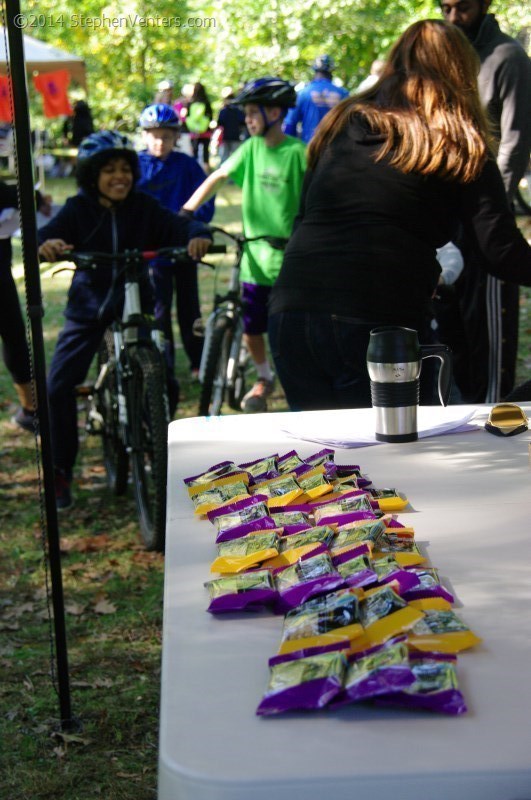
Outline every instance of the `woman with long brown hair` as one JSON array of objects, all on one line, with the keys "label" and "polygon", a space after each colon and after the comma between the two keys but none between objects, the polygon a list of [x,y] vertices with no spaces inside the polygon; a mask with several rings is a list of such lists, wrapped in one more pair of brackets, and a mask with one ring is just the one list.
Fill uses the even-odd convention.
[{"label": "woman with long brown hair", "polygon": [[431,302],[440,271],[435,250],[450,240],[460,222],[476,242],[492,273],[504,280],[531,286],[531,249],[518,230],[508,207],[500,175],[491,152],[488,126],[477,92],[478,56],[460,30],[440,20],[427,20],[410,25],[394,46],[379,81],[365,93],[346,99],[325,116],[309,146],[309,167],[303,189],[300,211],[270,303],[270,338],[272,355],[292,410],[370,406],[370,391],[366,365],[366,351],[371,328],[384,324],[401,325],[417,329],[422,342],[431,341]]}]

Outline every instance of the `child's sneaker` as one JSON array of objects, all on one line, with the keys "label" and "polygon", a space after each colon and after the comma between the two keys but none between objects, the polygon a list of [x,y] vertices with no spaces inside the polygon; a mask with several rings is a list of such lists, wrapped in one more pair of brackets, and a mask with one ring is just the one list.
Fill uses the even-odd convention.
[{"label": "child's sneaker", "polygon": [[21,406],[13,416],[12,421],[25,431],[30,433],[38,432],[38,420],[36,417],[36,413]]},{"label": "child's sneaker", "polygon": [[267,411],[267,397],[272,394],[274,386],[274,379],[270,380],[259,378],[249,392],[245,394],[241,402],[241,409],[246,413],[259,413]]},{"label": "child's sneaker", "polygon": [[56,505],[58,510],[63,510],[72,506],[71,485],[71,480],[68,479],[63,471],[59,469],[55,469],[55,487]]}]

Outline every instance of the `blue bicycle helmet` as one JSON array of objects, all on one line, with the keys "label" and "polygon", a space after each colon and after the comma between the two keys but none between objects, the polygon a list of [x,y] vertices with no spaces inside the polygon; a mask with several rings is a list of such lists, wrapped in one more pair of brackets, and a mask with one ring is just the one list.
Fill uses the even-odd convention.
[{"label": "blue bicycle helmet", "polygon": [[141,129],[146,130],[160,128],[167,128],[177,130],[181,125],[181,121],[171,106],[165,104],[160,103],[147,106],[140,115],[139,124]]},{"label": "blue bicycle helmet", "polygon": [[331,56],[327,55],[317,56],[312,66],[313,70],[327,73],[331,73],[335,69],[336,65],[334,60]]},{"label": "blue bicycle helmet", "polygon": [[97,181],[100,170],[111,159],[119,156],[125,158],[130,164],[135,182],[139,179],[140,173],[138,156],[131,143],[126,136],[116,131],[102,131],[91,134],[81,141],[78,151],[76,170],[77,185],[88,193],[97,194]]},{"label": "blue bicycle helmet", "polygon": [[279,107],[286,109],[296,106],[296,93],[294,87],[289,82],[276,77],[268,76],[247,82],[232,103],[238,105],[251,104],[255,104],[266,107]]}]

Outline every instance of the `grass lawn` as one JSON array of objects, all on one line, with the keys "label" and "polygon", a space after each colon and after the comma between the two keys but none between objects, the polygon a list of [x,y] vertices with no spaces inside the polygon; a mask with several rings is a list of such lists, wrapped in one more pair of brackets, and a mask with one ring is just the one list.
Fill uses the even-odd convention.
[{"label": "grass lawn", "polygon": [[[0,772],[5,797],[20,800],[94,800],[148,800],[156,797],[157,742],[163,575],[163,556],[145,552],[141,545],[132,494],[117,499],[108,494],[97,440],[85,437],[80,418],[81,448],[76,472],[75,507],[60,519],[73,714],[79,719],[79,730],[66,733],[57,728],[58,699],[50,673],[53,668],[46,585],[47,579],[41,531],[41,501],[33,437],[19,430],[9,419],[16,409],[14,392],[5,368],[0,369],[0,642],[0,666],[3,678],[0,684]],[[52,270],[44,266],[41,273],[45,309],[44,330],[48,364],[61,323],[70,274],[52,275]],[[520,381],[531,374],[531,291],[522,289],[521,339],[518,368]],[[239,191],[229,185],[218,198],[216,222],[239,229]],[[178,350],[178,373],[182,383],[181,416],[195,416],[199,387],[190,381],[183,353]],[[206,317],[212,302],[212,276],[209,270],[201,270],[202,303]],[[48,181],[47,188],[58,202],[73,191],[72,180]],[[15,254],[15,273],[23,296],[23,275],[18,248]],[[275,411],[287,408],[280,388],[272,403]],[[520,219],[530,234],[529,220]]]}]

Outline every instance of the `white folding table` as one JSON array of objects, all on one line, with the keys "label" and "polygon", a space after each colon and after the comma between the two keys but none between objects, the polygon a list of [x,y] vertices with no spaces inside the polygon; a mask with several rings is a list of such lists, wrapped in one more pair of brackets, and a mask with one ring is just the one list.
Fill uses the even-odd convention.
[{"label": "white folding table", "polygon": [[412,507],[398,518],[414,526],[417,538],[457,600],[457,612],[483,640],[482,645],[458,657],[458,676],[469,710],[464,716],[452,717],[414,711],[353,706],[344,709],[261,718],[254,714],[268,681],[268,659],[277,652],[283,619],[268,612],[214,616],[206,612],[210,597],[202,584],[212,577],[208,567],[215,556],[214,529],[207,521],[196,519],[182,480],[226,459],[241,462],[294,449],[304,458],[323,446],[291,435],[289,430],[326,440],[332,429],[348,438],[370,425],[370,410],[184,419],[169,427],[169,470],[159,753],[159,800],[412,800],[531,800],[531,498],[530,433],[501,439],[482,430],[423,439],[418,442],[336,450],[337,463],[359,463],[377,487],[395,487],[409,498]]}]

